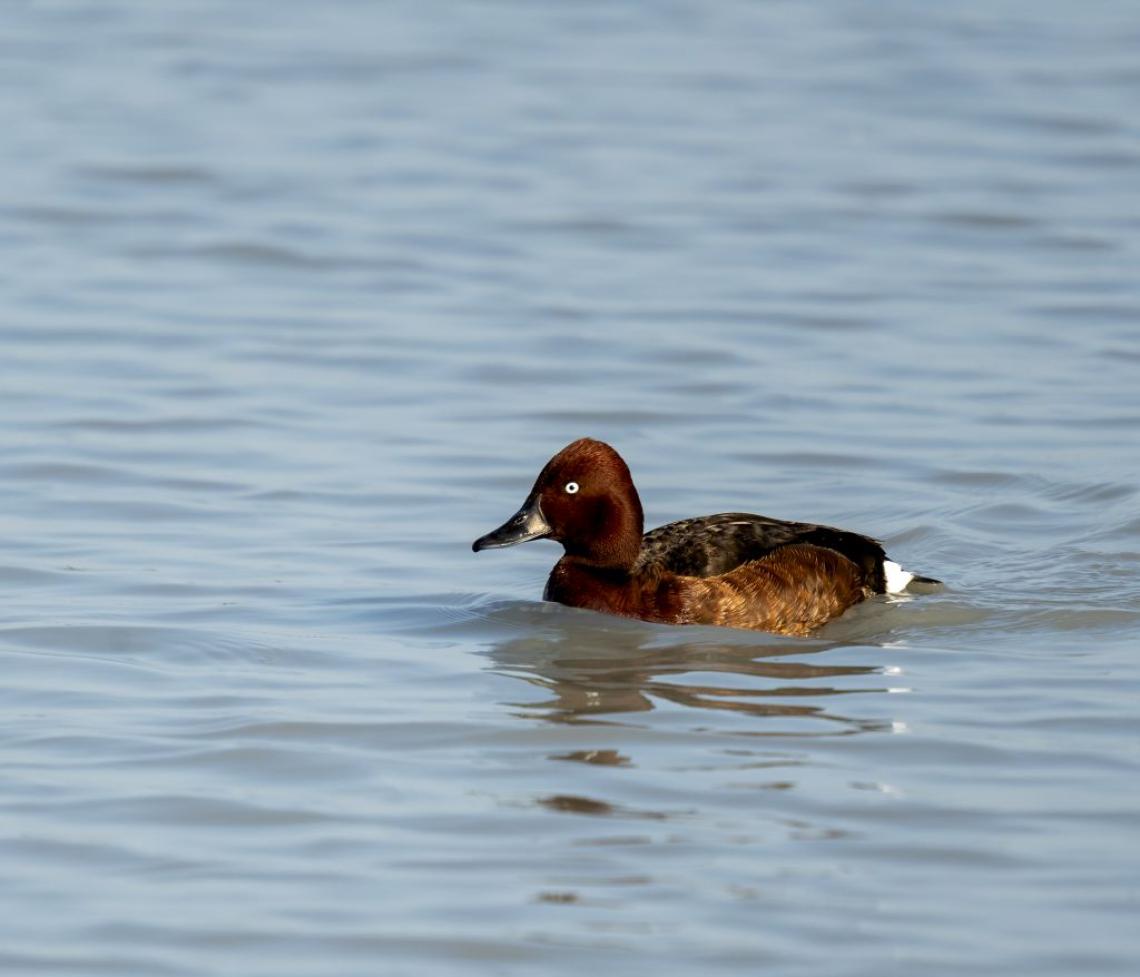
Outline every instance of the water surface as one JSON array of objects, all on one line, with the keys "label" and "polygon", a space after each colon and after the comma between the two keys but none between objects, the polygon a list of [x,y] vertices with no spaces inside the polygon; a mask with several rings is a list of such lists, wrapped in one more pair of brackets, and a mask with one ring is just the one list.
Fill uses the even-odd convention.
[{"label": "water surface", "polygon": [[[91,3],[63,0],[12,9],[0,28],[0,106],[7,121],[1,185],[0,654],[0,968],[11,974],[301,975],[610,973],[830,975],[1135,974],[1140,810],[1136,651],[1140,621],[1138,131],[1140,17],[1131,3],[1065,4],[646,4]],[[941,595],[864,605],[811,640],[609,619],[539,601],[554,544],[472,555],[469,542],[513,513],[548,455],[582,434],[611,440],[630,462],[651,523],[729,509],[833,523],[882,537],[900,563],[949,582]]]}]

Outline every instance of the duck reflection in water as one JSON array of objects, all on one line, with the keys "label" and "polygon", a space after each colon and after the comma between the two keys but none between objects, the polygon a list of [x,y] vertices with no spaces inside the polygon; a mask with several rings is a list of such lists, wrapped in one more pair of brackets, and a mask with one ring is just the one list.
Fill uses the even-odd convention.
[{"label": "duck reflection in water", "polygon": [[891,691],[876,680],[869,684],[862,678],[884,674],[881,665],[804,661],[829,650],[853,647],[841,642],[791,640],[773,637],[765,641],[725,640],[718,634],[695,639],[690,631],[683,640],[658,628],[623,621],[599,627],[589,615],[544,605],[515,605],[510,612],[516,626],[518,612],[559,621],[527,622],[527,634],[503,639],[489,649],[496,672],[522,679],[552,696],[540,702],[510,703],[525,710],[524,715],[562,723],[619,723],[602,717],[651,711],[666,703],[697,709],[726,711],[760,719],[794,720],[756,727],[745,732],[767,735],[820,735],[890,729],[890,719],[849,718],[834,707],[838,697]]}]

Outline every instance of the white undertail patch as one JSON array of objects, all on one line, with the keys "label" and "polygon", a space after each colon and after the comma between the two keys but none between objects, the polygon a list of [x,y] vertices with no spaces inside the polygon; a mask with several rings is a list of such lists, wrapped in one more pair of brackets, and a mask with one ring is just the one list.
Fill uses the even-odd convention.
[{"label": "white undertail patch", "polygon": [[905,592],[907,586],[914,577],[913,573],[906,571],[898,564],[892,561],[885,560],[883,566],[886,588],[886,592],[894,594]]}]

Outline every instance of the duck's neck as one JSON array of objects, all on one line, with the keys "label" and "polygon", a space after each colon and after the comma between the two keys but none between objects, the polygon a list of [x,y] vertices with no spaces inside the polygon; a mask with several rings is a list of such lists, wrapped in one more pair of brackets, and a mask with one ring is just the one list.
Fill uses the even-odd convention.
[{"label": "duck's neck", "polygon": [[556,564],[549,575],[543,596],[545,600],[617,614],[628,614],[636,582],[626,568],[602,567],[586,563],[571,555],[565,555]]}]

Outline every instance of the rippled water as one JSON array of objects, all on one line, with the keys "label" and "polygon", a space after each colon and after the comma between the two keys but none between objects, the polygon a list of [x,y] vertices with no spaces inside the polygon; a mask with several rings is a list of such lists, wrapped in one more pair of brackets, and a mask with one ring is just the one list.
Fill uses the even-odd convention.
[{"label": "rippled water", "polygon": [[[1140,717],[1135,666],[1140,612],[1139,14],[1134,4],[704,4],[61,2],[13,4],[0,24],[2,365],[0,376],[0,668],[0,966],[6,974],[306,975],[659,973],[1133,975],[1140,952]],[[898,561],[949,582],[942,595],[861,606],[813,640],[646,625],[540,603],[551,543],[473,556],[469,542],[513,513],[547,456],[581,434],[610,439],[631,463],[651,523],[733,508],[837,524],[883,537]]]}]

